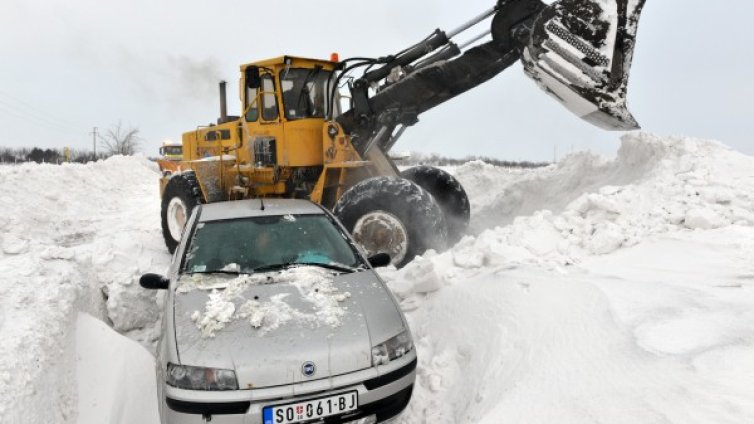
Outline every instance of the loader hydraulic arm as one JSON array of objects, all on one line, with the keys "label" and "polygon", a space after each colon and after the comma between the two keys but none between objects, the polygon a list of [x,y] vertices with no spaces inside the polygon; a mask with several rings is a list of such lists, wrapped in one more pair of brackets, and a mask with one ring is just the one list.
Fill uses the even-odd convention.
[{"label": "loader hydraulic arm", "polygon": [[[561,0],[549,5],[539,0],[499,0],[496,5],[453,31],[445,32],[437,30],[424,40],[394,55],[373,60],[370,69],[350,83],[352,108],[338,117],[337,121],[350,136],[355,147],[362,155],[375,147],[387,153],[405,128],[416,123],[420,114],[487,81],[521,59],[525,72],[550,94],[579,116],[594,124],[607,129],[633,129],[639,126],[625,107],[625,93],[639,16],[644,0],[629,4],[629,0]],[[491,29],[460,46],[451,40],[491,16]],[[491,40],[463,51],[467,46],[489,35]]]}]

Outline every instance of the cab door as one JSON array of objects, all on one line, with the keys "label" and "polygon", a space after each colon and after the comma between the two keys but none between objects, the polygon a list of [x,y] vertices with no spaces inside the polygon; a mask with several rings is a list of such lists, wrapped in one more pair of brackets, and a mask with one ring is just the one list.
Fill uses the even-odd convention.
[{"label": "cab door", "polygon": [[288,163],[282,148],[284,144],[284,134],[280,117],[280,107],[276,79],[273,73],[268,71],[261,71],[259,88],[246,87],[244,100],[245,104],[244,117],[246,128],[248,132],[248,140],[249,162],[258,167],[269,167],[277,165],[284,166]]}]

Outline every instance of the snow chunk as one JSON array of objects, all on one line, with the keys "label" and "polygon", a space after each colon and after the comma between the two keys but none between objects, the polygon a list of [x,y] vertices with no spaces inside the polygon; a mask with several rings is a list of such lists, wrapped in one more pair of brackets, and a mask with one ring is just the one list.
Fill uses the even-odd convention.
[{"label": "snow chunk", "polygon": [[225,299],[222,292],[214,289],[209,296],[209,299],[205,306],[204,315],[192,314],[192,318],[196,318],[195,323],[201,332],[203,337],[210,337],[214,336],[215,331],[221,330],[232,318],[235,311],[235,304]]},{"label": "snow chunk", "polygon": [[284,300],[289,294],[279,294],[271,297],[270,302],[261,302],[254,300],[247,300],[240,308],[238,318],[247,320],[252,327],[259,330],[264,325],[266,331],[271,331],[276,329],[282,325],[295,318],[303,318],[299,312],[291,308]]},{"label": "snow chunk", "polygon": [[721,227],[728,224],[720,215],[710,208],[698,208],[687,211],[684,222],[686,227],[693,229],[712,229]]},{"label": "snow chunk", "polygon": [[2,240],[2,251],[6,254],[13,255],[17,255],[25,253],[29,250],[29,242],[14,235],[10,234],[4,236]]},{"label": "snow chunk", "polygon": [[619,226],[611,223],[607,223],[598,229],[597,229],[594,234],[587,243],[587,247],[592,254],[607,254],[621,247],[625,240],[625,238]]}]

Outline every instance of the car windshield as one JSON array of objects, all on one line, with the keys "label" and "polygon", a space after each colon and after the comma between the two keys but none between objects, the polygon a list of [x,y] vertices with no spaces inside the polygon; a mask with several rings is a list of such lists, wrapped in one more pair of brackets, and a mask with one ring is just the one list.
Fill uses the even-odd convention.
[{"label": "car windshield", "polygon": [[281,71],[280,76],[283,98],[285,114],[288,120],[308,118],[322,118],[325,116],[326,98],[326,92],[329,86],[329,79],[332,72],[322,70],[321,66],[309,69],[303,68],[293,68]]},{"label": "car windshield", "polygon": [[168,155],[181,155],[182,153],[182,146],[165,146],[167,147],[163,147],[163,154]]},{"label": "car windshield", "polygon": [[320,266],[345,271],[350,271],[363,264],[355,249],[347,240],[347,236],[325,215],[279,215],[206,222],[198,224],[186,254],[183,273],[247,273],[262,272],[302,264]]}]

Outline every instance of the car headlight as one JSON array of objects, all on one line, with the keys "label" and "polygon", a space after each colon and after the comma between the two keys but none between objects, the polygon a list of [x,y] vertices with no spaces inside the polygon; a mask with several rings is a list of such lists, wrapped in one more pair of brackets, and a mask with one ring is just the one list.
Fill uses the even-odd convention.
[{"label": "car headlight", "polygon": [[372,348],[372,359],[373,365],[385,364],[395,359],[403,356],[413,349],[413,342],[408,331],[407,330],[394,337]]},{"label": "car headlight", "polygon": [[238,384],[235,372],[231,370],[189,366],[168,363],[167,370],[167,384],[171,386],[183,389],[196,390],[209,390],[213,391],[230,390],[238,390]]}]

